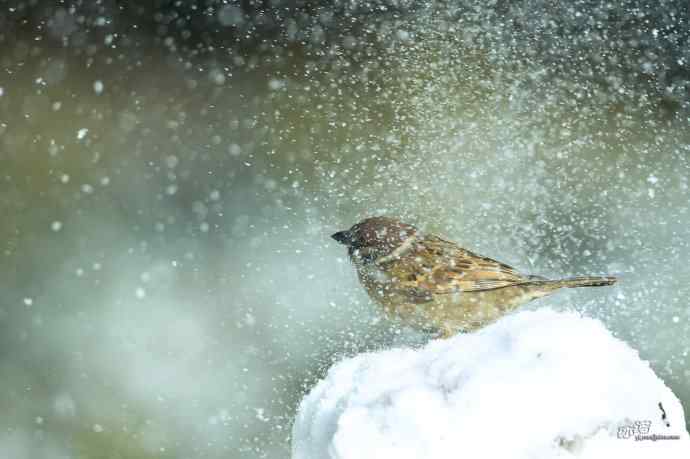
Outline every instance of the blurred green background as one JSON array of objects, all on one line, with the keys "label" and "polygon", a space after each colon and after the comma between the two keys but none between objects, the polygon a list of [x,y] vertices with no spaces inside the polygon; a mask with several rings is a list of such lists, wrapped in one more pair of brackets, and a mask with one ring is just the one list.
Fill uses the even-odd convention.
[{"label": "blurred green background", "polygon": [[582,311],[599,319],[640,353],[688,407],[690,403],[689,249],[690,103],[688,7],[682,2],[538,2],[325,2],[247,1],[54,2],[32,1],[0,2],[0,452],[7,458],[288,458],[292,418],[301,397],[334,361],[364,350],[423,343],[428,338],[383,319],[358,285],[354,270],[329,235],[368,215],[394,215],[528,272],[549,276],[614,273],[622,278],[616,288],[566,292],[528,306]]}]

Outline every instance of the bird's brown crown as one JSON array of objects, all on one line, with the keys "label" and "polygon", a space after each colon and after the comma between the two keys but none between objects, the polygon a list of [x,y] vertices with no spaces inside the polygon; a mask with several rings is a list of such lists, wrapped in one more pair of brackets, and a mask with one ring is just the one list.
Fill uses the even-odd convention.
[{"label": "bird's brown crown", "polygon": [[388,255],[401,245],[404,241],[417,232],[416,228],[412,226],[401,222],[393,218],[379,216],[365,219],[354,225],[348,230],[338,232],[332,235],[332,238],[344,245],[348,246],[348,252],[350,256],[359,255],[367,259],[374,259],[380,256]]}]

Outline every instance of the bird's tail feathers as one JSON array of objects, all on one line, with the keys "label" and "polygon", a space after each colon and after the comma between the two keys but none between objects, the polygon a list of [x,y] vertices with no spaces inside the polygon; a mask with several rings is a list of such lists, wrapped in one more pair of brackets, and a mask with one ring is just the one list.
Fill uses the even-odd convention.
[{"label": "bird's tail feathers", "polygon": [[578,277],[568,278],[556,281],[555,282],[559,283],[563,287],[569,288],[586,287],[594,287],[607,286],[612,285],[616,283],[617,279],[616,277],[608,276],[590,276],[586,277]]}]

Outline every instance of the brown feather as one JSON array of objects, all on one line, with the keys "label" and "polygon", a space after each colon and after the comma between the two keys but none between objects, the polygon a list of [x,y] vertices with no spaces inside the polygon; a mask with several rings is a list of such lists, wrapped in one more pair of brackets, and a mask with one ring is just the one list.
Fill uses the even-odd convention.
[{"label": "brown feather", "polygon": [[490,258],[479,256],[452,243],[433,235],[418,236],[419,239],[412,250],[398,258],[388,261],[385,265],[387,271],[393,279],[394,283],[422,288],[434,294],[480,291],[504,287],[529,281],[529,276],[520,275],[514,268]]},{"label": "brown feather", "polygon": [[412,226],[387,217],[368,218],[348,229],[334,234],[333,239],[348,246],[348,252],[356,267],[359,278],[371,298],[382,306],[387,314],[401,318],[411,325],[422,328],[437,327],[445,337],[462,330],[467,331],[479,328],[525,303],[545,296],[565,287],[592,287],[610,285],[617,280],[612,277],[586,277],[557,280],[549,280],[538,276],[522,274],[510,266],[490,258],[475,254],[435,235],[421,233]]}]

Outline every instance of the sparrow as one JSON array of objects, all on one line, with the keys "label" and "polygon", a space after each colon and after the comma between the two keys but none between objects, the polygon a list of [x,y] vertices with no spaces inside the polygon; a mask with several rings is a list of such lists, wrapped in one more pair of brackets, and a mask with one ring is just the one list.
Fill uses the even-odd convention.
[{"label": "sparrow", "polygon": [[371,299],[383,308],[387,316],[399,318],[412,327],[424,330],[435,329],[442,338],[461,332],[469,332],[483,327],[527,302],[543,297],[563,288],[608,286],[616,282],[616,277],[579,277],[551,280],[539,276],[522,274],[512,267],[493,259],[476,254],[436,235],[422,232],[413,226],[392,218],[379,216],[365,219],[346,230],[337,232],[330,237],[347,247],[349,257],[356,268],[359,279]]}]

